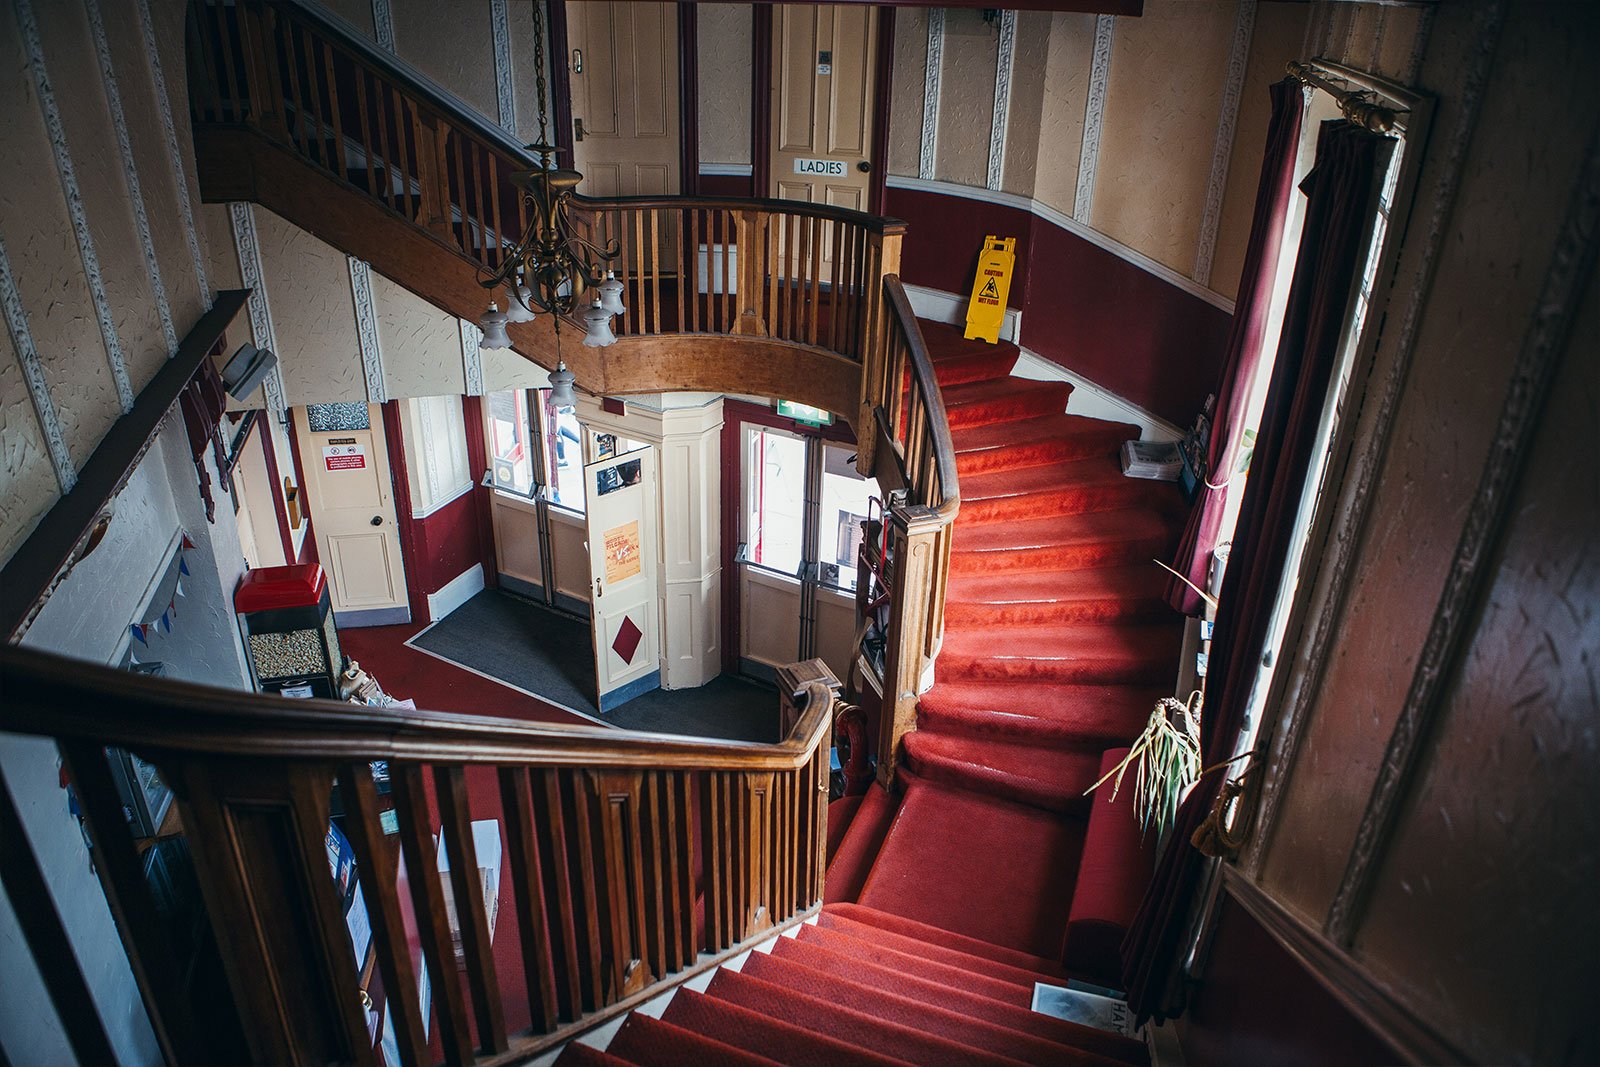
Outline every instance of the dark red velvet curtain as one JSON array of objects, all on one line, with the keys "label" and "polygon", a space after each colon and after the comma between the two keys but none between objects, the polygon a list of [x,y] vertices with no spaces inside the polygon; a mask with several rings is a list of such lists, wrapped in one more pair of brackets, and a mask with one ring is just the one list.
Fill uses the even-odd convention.
[{"label": "dark red velvet curtain", "polygon": [[[1300,187],[1307,196],[1306,217],[1274,367],[1217,612],[1202,719],[1203,765],[1210,768],[1233,755],[1282,579],[1301,493],[1317,444],[1318,423],[1336,365],[1355,278],[1363,266],[1374,210],[1374,186],[1384,138],[1342,120],[1322,124],[1314,168]],[[1212,806],[1225,772],[1212,772],[1197,784],[1181,807],[1149,890],[1121,952],[1130,1005],[1140,1018],[1167,1014],[1166,985],[1183,941],[1185,921],[1202,859],[1189,840]]]},{"label": "dark red velvet curtain", "polygon": [[[1270,88],[1272,109],[1254,213],[1214,407],[1207,459],[1208,481],[1220,485],[1227,481],[1243,424],[1251,385],[1261,353],[1290,198],[1304,102],[1303,90],[1297,81],[1288,78]],[[1216,544],[1226,502],[1227,489],[1210,489],[1201,485],[1172,568],[1200,588],[1205,588],[1209,556]],[[1184,582],[1174,578],[1168,582],[1167,601],[1187,615],[1200,614],[1202,599]]]}]

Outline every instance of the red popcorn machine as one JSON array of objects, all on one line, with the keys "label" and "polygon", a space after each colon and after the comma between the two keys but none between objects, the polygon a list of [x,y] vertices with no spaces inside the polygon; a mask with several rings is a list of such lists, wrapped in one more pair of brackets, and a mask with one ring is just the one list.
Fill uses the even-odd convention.
[{"label": "red popcorn machine", "polygon": [[234,604],[246,642],[253,679],[258,690],[288,697],[337,699],[343,660],[324,572],[318,563],[254,569],[245,575],[235,593]]}]

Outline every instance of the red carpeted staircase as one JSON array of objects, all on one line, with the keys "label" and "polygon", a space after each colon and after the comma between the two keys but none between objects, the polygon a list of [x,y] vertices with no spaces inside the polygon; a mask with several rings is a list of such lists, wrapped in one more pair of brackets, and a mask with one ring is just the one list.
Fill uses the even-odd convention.
[{"label": "red carpeted staircase", "polygon": [[1182,505],[1174,486],[1122,478],[1116,453],[1137,427],[1063,414],[1071,385],[1010,377],[1018,349],[964,341],[957,326],[922,323],[949,413],[961,478],[962,505],[955,529],[944,642],[936,667],[937,683],[919,702],[917,730],[907,736],[893,795],[878,787],[830,804],[825,904],[818,920],[721,969],[700,989],[680,987],[661,1010],[631,1014],[603,1051],[570,1044],[559,1063],[872,1065],[885,1064],[1145,1064],[1142,1043],[1031,1011],[1034,982],[1063,984],[1073,977],[1113,986],[1120,983],[1119,945],[1150,877],[1153,844],[1140,834],[1129,797],[1084,791],[1123,756],[1159,697],[1173,693],[1181,639],[1181,620],[1163,602],[1164,574],[1151,560],[1171,554],[1181,525]]}]

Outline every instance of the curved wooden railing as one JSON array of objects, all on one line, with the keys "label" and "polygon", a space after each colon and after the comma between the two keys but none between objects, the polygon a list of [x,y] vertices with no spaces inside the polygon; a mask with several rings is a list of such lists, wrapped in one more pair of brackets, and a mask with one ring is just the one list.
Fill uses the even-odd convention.
[{"label": "curved wooden railing", "polygon": [[[0,647],[0,730],[56,738],[93,846],[95,862],[168,1062],[374,1062],[362,999],[390,1016],[402,1063],[516,1063],[642,1000],[818,906],[822,891],[834,683],[820,663],[797,665],[782,720],[793,724],[781,744],[761,745],[286,699],[138,676],[14,647]],[[238,1030],[197,1014],[183,987],[168,933],[147,888],[107,763],[106,745],[130,749],[153,763],[173,790],[238,1017]],[[56,916],[47,898],[28,895],[27,842],[11,836],[16,814],[0,781],[6,892],[33,905],[28,940],[58,1007],[74,996],[70,957],[44,928]],[[499,946],[515,941],[514,964],[496,960],[487,908],[455,906],[481,897],[473,820],[500,820],[514,908],[498,919]],[[329,872],[330,817],[353,847],[355,880],[371,925],[370,950],[354,945],[342,913],[341,872]],[[67,1028],[99,1026],[92,1007],[63,1008]],[[526,997],[509,996],[501,983],[514,972],[524,977]],[[418,983],[425,973],[432,1005],[433,1031]]]},{"label": "curved wooden railing", "polygon": [[877,745],[879,781],[891,783],[904,734],[914,728],[916,699],[929,685],[943,636],[945,603],[954,525],[961,504],[954,446],[936,373],[909,300],[897,273],[885,277],[879,339],[863,380],[864,401],[858,455],[863,471],[874,472],[888,502],[886,536],[876,545],[864,538],[861,572],[872,576],[857,597],[863,613],[878,599],[887,597],[886,611],[879,609],[884,648],[879,684],[881,693]]},{"label": "curved wooden railing", "polygon": [[[500,130],[414,76],[332,21],[293,3],[244,0],[238,3],[200,2],[190,7],[191,115],[198,134],[246,128],[402,221],[421,228],[482,270],[493,271],[527,226],[527,206],[510,176],[535,165],[534,158]],[[620,343],[602,354],[569,343],[563,351],[581,386],[600,393],[660,389],[646,378],[664,361],[643,361],[640,352],[717,362],[700,339],[673,347],[674,336],[714,334],[771,342],[842,359],[843,366],[813,363],[809,374],[793,365],[780,367],[809,391],[820,370],[849,383],[849,395],[836,385],[819,393],[848,418],[858,405],[860,370],[875,336],[884,275],[897,269],[902,222],[842,208],[786,200],[664,196],[603,199],[575,196],[572,215],[577,232],[600,241],[618,240],[626,311],[615,323]],[[555,361],[549,325],[542,320],[510,329],[517,350],[549,366]],[[709,373],[731,378],[725,391],[761,392],[762,367],[728,357]],[[490,294],[467,285],[446,310],[476,320]]]}]

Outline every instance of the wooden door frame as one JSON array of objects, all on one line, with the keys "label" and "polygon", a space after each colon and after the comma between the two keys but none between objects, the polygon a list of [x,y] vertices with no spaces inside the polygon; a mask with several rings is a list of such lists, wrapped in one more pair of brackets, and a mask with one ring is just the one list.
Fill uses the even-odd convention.
[{"label": "wooden door frame", "polygon": [[554,142],[558,150],[557,158],[565,166],[575,166],[570,70],[570,48],[568,36],[567,0],[550,0],[547,4],[547,42],[551,73],[550,84],[553,121]]},{"label": "wooden door frame", "polygon": [[[759,198],[773,196],[771,162],[773,35],[775,31],[772,2],[754,4],[752,24],[752,195]],[[877,43],[873,74],[874,96],[874,127],[869,156],[871,167],[866,209],[870,213],[883,215],[886,198],[889,122],[888,103],[891,99],[895,20],[894,6],[880,3],[877,7]]]},{"label": "wooden door frame", "polygon": [[677,4],[678,28],[680,122],[679,136],[680,196],[699,196],[698,96],[698,41],[696,4],[690,0],[680,0]]}]

